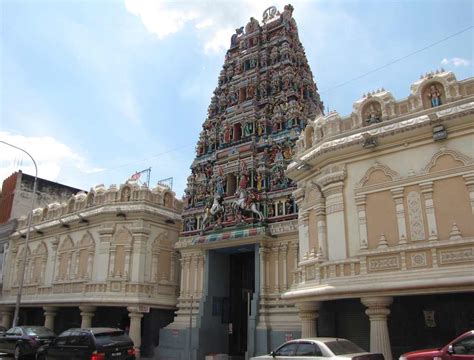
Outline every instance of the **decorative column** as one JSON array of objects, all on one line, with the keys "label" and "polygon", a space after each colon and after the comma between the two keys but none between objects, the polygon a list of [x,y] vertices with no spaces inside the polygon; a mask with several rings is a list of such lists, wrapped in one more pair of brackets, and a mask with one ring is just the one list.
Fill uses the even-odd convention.
[{"label": "decorative column", "polygon": [[198,281],[200,268],[200,256],[196,255],[195,259],[194,268],[195,266],[194,273],[194,281],[193,292],[192,292],[195,299],[198,295],[199,291],[199,285]]},{"label": "decorative column", "polygon": [[173,250],[170,254],[170,283],[174,284],[173,283],[175,282],[176,274],[176,265],[177,253],[174,251]]},{"label": "decorative column", "polygon": [[419,185],[425,201],[425,206],[428,224],[429,236],[429,240],[438,240],[438,236],[434,205],[433,198],[433,182],[426,182]]},{"label": "decorative column", "polygon": [[366,250],[368,247],[368,234],[366,216],[366,194],[355,197],[355,201],[357,208],[359,224],[359,242],[361,250]]},{"label": "decorative column", "polygon": [[300,250],[299,259],[303,259],[304,255],[309,252],[309,215],[307,211],[300,211],[298,215],[299,216],[298,220],[299,248],[299,252]]},{"label": "decorative column", "polygon": [[141,336],[141,320],[143,316],[143,313],[139,312],[136,307],[126,307],[129,312],[130,322],[129,335],[133,342],[137,358],[141,357],[140,356]]},{"label": "decorative column", "polygon": [[406,244],[407,242],[406,223],[405,218],[404,195],[404,188],[396,188],[391,190],[392,196],[395,202],[396,206],[396,213],[398,228],[399,241],[397,242],[400,244]]},{"label": "decorative column", "polygon": [[361,301],[367,308],[365,312],[369,316],[370,324],[370,351],[383,354],[386,360],[392,360],[392,356],[387,321],[387,317],[390,313],[389,307],[393,301],[393,297],[379,297],[375,296],[371,297],[361,298]]},{"label": "decorative column", "polygon": [[471,208],[472,210],[473,215],[474,213],[474,173],[469,174],[463,175],[469,194]]},{"label": "decorative column", "polygon": [[279,293],[280,292],[279,275],[279,270],[280,254],[280,250],[279,246],[276,246],[272,248],[272,249],[275,254],[275,285],[275,293]]},{"label": "decorative column", "polygon": [[282,265],[282,278],[283,276],[282,282],[283,282],[282,286],[282,290],[285,291],[288,289],[288,278],[287,273],[288,253],[288,246],[287,244],[283,244],[280,248],[281,257],[283,258]]},{"label": "decorative column", "polygon": [[267,271],[266,264],[269,251],[269,249],[261,244],[260,244],[259,248],[260,270],[260,294],[262,295],[266,294],[267,290],[268,283],[266,281],[266,275]]},{"label": "decorative column", "polygon": [[185,288],[185,292],[189,297],[191,294],[191,266],[193,255],[187,255],[185,258],[185,267],[186,277]]},{"label": "decorative column", "polygon": [[[344,198],[343,193],[344,185],[344,181],[336,181],[328,184],[322,189],[324,196],[326,199],[326,216],[327,226],[328,244],[331,244],[328,249],[328,260],[338,260],[345,259],[347,256],[346,233],[344,207]],[[343,177],[342,173],[340,176]]]},{"label": "decorative column", "polygon": [[297,303],[296,305],[299,311],[299,316],[301,320],[301,324],[302,328],[301,337],[304,338],[317,337],[317,319],[319,316],[318,310],[319,310],[321,303],[317,301],[312,301],[308,302]]},{"label": "decorative column", "polygon": [[[130,251],[127,252],[127,246],[126,249],[126,255],[128,252],[129,257],[125,259],[125,274],[127,274],[129,279],[134,282],[145,282],[145,274],[147,265],[147,246],[150,236],[151,231],[146,223],[142,219],[134,222],[130,229],[133,236],[133,248],[129,245]],[[130,262],[133,268],[129,270]],[[159,275],[156,280],[159,281]],[[129,261],[131,256],[131,262]]]},{"label": "decorative column", "polygon": [[290,248],[294,263],[294,268],[292,269],[293,277],[292,282],[291,286],[292,285],[298,282],[297,276],[298,262],[298,242],[293,242],[290,244]]},{"label": "decorative column", "polygon": [[319,247],[317,251],[322,258],[327,258],[328,254],[327,233],[326,218],[325,205],[322,197],[320,203],[316,208],[317,230]]},{"label": "decorative column", "polygon": [[54,320],[57,313],[58,309],[57,307],[49,306],[45,306],[43,307],[45,320],[44,323],[44,327],[54,331]]},{"label": "decorative column", "polygon": [[0,308],[1,322],[2,326],[3,326],[8,329],[10,328],[12,324],[12,320],[14,309],[15,308],[7,307],[2,307]]},{"label": "decorative column", "polygon": [[[128,279],[130,279],[130,261],[132,250],[132,246],[130,245],[126,245],[124,249],[125,250],[124,267],[124,274],[122,274],[122,276]],[[142,265],[144,266],[144,261],[141,262],[143,263]]]},{"label": "decorative column", "polygon": [[81,324],[81,328],[88,328],[92,326],[92,319],[96,310],[95,306],[86,305],[82,305],[78,307],[81,312],[80,314],[82,318]]},{"label": "decorative column", "polygon": [[204,277],[205,265],[205,258],[203,253],[200,257],[199,277],[199,283],[198,281],[199,287],[198,287],[199,289],[198,294],[201,298],[203,294]]},{"label": "decorative column", "polygon": [[111,248],[110,262],[109,269],[109,277],[113,277],[115,273],[115,265],[116,249],[116,245],[112,245]]}]

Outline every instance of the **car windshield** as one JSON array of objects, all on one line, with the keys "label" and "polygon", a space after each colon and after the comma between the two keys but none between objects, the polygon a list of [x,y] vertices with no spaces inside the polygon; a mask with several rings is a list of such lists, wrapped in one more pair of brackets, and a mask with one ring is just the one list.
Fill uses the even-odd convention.
[{"label": "car windshield", "polygon": [[334,354],[335,355],[342,355],[347,354],[360,353],[365,352],[365,351],[355,344],[347,340],[336,340],[334,341],[330,341],[325,343],[328,347]]},{"label": "car windshield", "polygon": [[55,336],[54,332],[47,328],[41,327],[24,327],[23,330],[27,335],[47,336]]}]

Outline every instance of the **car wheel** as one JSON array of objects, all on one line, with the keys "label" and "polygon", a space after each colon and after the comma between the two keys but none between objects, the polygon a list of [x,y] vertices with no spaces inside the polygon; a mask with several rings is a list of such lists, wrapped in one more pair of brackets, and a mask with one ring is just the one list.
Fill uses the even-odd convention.
[{"label": "car wheel", "polygon": [[16,345],[14,352],[14,359],[17,360],[21,359],[22,357],[21,350],[19,345]]}]

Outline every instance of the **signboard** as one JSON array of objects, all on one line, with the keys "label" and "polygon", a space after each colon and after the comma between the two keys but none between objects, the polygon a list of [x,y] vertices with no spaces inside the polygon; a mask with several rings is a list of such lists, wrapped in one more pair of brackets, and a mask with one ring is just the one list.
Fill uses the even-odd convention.
[{"label": "signboard", "polygon": [[288,341],[293,340],[293,333],[285,333],[285,341]]}]

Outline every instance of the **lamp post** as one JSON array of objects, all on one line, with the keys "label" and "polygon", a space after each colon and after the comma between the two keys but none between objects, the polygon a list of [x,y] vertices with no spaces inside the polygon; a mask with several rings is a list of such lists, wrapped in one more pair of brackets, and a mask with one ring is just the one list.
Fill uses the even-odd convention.
[{"label": "lamp post", "polygon": [[12,327],[17,326],[19,314],[19,310],[21,299],[22,293],[25,274],[25,269],[27,260],[28,250],[28,244],[29,240],[31,223],[32,219],[32,214],[34,206],[35,194],[36,196],[37,178],[38,172],[37,165],[33,157],[25,150],[21,148],[1,140],[0,139],[0,143],[4,144],[19,150],[27,154],[31,159],[35,167],[35,173],[33,189],[33,193],[31,199],[31,207],[28,216],[26,236],[25,243],[25,253],[23,262],[20,270],[19,279],[20,283],[18,289],[14,314]]}]

